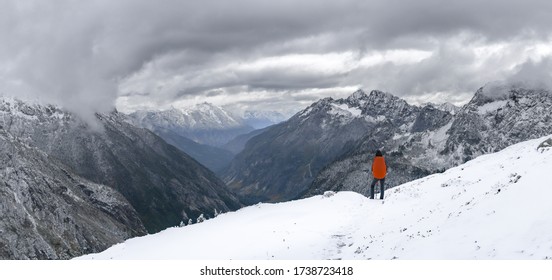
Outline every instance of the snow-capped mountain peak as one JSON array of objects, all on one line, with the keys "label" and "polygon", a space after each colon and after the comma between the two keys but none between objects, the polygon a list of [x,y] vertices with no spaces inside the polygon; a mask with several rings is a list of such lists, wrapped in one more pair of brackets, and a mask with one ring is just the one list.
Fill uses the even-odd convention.
[{"label": "snow-capped mountain peak", "polygon": [[368,96],[368,101],[369,99],[370,103],[377,104],[392,104],[394,103],[407,104],[407,102],[400,98],[392,94],[378,90],[372,90]]},{"label": "snow-capped mountain peak", "polygon": [[253,128],[249,126],[240,118],[218,106],[208,103],[201,103],[190,107],[174,108],[163,111],[138,111],[130,114],[133,124],[142,127],[147,128],[155,132],[164,131],[171,131],[179,135],[190,139],[201,144],[205,144],[213,146],[221,146],[225,144],[236,136],[250,132]]},{"label": "snow-capped mountain peak", "polygon": [[242,120],[220,107],[210,103],[204,102],[190,107],[179,108],[179,110],[185,117],[182,118],[183,123],[195,128],[225,128],[242,126],[243,124]]},{"label": "snow-capped mountain peak", "polygon": [[479,89],[477,91],[469,104],[477,106],[481,106],[490,103],[494,103],[504,101],[518,103],[524,98],[526,98],[537,95],[543,95],[550,94],[550,90],[538,84],[527,82],[515,82],[497,81],[488,83]]},{"label": "snow-capped mountain peak", "polygon": [[356,91],[347,98],[347,101],[351,103],[359,102],[367,97],[367,94],[361,89],[359,89]]},{"label": "snow-capped mountain peak", "polygon": [[[396,112],[394,109],[401,109],[409,106],[405,101],[391,94],[377,90],[373,90],[367,95],[363,90],[359,89],[348,97],[343,99],[334,99],[330,97],[324,98],[314,103],[297,114],[298,116],[307,118],[311,115],[320,112],[322,112],[333,118],[333,117],[344,118],[350,121],[355,118],[359,118],[367,116],[382,115],[390,115]],[[374,118],[369,118],[365,119],[371,122]],[[342,125],[348,123],[342,121]]]},{"label": "snow-capped mountain peak", "polygon": [[389,93],[383,91],[377,90],[372,90],[367,95],[363,90],[359,89],[345,99],[340,100],[343,102],[346,102],[353,106],[362,107],[368,106],[368,104],[377,104],[399,102],[403,103],[402,99],[401,99]]}]

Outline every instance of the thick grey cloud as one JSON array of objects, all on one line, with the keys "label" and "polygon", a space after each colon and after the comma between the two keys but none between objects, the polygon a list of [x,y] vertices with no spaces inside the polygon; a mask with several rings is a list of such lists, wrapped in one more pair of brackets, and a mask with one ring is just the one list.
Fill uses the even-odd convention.
[{"label": "thick grey cloud", "polygon": [[510,80],[513,82],[523,82],[530,83],[534,86],[538,86],[546,88],[552,88],[552,57],[547,57],[538,62],[530,60],[516,67],[516,71],[511,75]]},{"label": "thick grey cloud", "polygon": [[[68,0],[46,1],[18,1],[0,0],[0,93],[15,95],[26,95],[57,103],[89,116],[95,111],[111,110],[116,104],[123,109],[166,106],[186,100],[190,102],[205,100],[237,106],[236,101],[251,107],[274,108],[301,106],[310,98],[314,100],[325,95],[344,95],[346,90],[357,87],[388,90],[416,102],[426,99],[461,102],[478,87],[489,81],[513,77],[520,78],[531,69],[549,74],[551,49],[552,2],[532,0],[522,1],[441,1],[435,0],[405,1],[389,0],[299,1],[217,0],[191,1],[171,0],[157,1],[117,0],[76,1]],[[394,51],[403,52],[407,57],[395,58]]]}]

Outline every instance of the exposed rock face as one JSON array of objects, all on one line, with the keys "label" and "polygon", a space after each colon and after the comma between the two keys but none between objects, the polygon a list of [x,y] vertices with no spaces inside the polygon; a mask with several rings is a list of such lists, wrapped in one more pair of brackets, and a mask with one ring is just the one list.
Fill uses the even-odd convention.
[{"label": "exposed rock face", "polygon": [[112,245],[136,236],[144,235],[146,231],[136,211],[121,194],[107,186],[93,183],[72,173],[70,169],[44,153],[23,143],[4,130],[0,128],[0,206],[2,218],[0,220],[0,259],[65,259],[106,249]]},{"label": "exposed rock face", "polygon": [[538,88],[529,88],[520,84],[512,84],[492,83],[478,90],[473,98],[458,114],[451,127],[445,148],[442,153],[454,155],[450,165],[456,165],[486,153],[495,152],[516,143],[550,134],[552,130],[552,94],[550,90]]}]

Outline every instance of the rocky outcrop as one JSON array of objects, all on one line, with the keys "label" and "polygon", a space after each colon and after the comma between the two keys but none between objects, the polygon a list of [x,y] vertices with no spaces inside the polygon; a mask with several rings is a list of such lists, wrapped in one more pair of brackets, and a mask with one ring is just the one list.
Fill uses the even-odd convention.
[{"label": "rocky outcrop", "polygon": [[74,174],[70,169],[41,151],[27,145],[0,128],[0,206],[2,218],[0,220],[0,259],[65,259],[85,254],[102,251],[115,244],[136,236],[144,235],[146,231],[137,213],[127,200],[118,192],[107,186],[94,183]]}]

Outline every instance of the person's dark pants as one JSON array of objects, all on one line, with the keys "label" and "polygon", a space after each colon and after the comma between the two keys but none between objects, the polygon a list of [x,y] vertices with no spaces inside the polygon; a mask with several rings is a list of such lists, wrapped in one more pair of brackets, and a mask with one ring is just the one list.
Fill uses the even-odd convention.
[{"label": "person's dark pants", "polygon": [[385,178],[381,179],[374,178],[371,184],[371,194],[370,199],[374,199],[374,190],[375,186],[378,181],[380,182],[380,199],[384,199],[384,189]]}]

